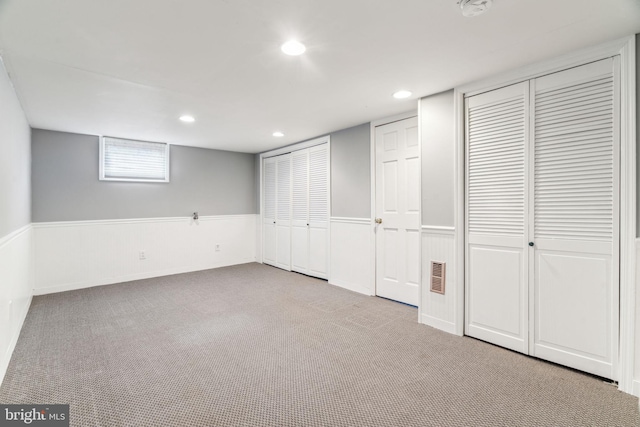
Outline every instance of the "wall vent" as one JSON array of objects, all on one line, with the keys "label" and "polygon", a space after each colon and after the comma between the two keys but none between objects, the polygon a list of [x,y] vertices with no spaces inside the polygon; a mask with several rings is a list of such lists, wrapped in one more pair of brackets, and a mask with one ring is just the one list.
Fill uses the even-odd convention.
[{"label": "wall vent", "polygon": [[430,287],[430,291],[435,293],[444,294],[445,292],[445,270],[446,265],[444,262],[432,261],[431,264]]}]

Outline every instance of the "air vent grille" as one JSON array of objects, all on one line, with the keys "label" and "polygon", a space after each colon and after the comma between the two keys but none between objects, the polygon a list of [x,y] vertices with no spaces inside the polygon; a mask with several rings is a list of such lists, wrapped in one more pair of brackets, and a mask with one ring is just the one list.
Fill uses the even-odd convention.
[{"label": "air vent grille", "polygon": [[431,271],[430,290],[435,293],[444,294],[445,290],[446,265],[444,262],[432,261],[431,264]]}]

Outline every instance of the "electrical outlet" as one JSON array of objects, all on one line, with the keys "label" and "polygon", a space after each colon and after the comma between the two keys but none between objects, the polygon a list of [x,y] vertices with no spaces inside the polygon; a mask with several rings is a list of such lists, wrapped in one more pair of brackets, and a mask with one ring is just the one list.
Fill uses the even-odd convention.
[{"label": "electrical outlet", "polygon": [[217,244],[215,246],[215,251],[220,251],[220,246],[221,245]]},{"label": "electrical outlet", "polygon": [[145,251],[139,251],[139,259],[142,260],[146,260],[146,255]]}]

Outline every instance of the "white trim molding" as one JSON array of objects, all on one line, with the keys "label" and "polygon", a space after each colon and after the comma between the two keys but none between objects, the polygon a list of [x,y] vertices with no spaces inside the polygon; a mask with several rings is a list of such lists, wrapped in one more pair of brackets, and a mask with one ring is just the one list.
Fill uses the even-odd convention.
[{"label": "white trim molding", "polygon": [[0,238],[0,248],[8,244],[13,240],[17,238],[24,233],[30,230],[32,226],[31,224],[26,224],[28,225],[23,226],[16,230]]},{"label": "white trim molding", "polygon": [[436,234],[451,235],[451,236],[455,235],[455,227],[445,226],[440,226],[422,225],[421,229],[423,233]]},{"label": "white trim molding", "polygon": [[200,216],[196,221],[190,217],[164,217],[142,218],[115,219],[95,220],[66,221],[52,222],[38,222],[31,225],[34,229],[57,227],[69,227],[116,224],[130,224],[151,223],[178,222],[182,223],[187,222],[198,225],[201,222],[226,220],[239,219],[255,218],[256,214],[242,214],[238,215],[230,215]]},{"label": "white trim molding", "polygon": [[78,221],[33,224],[34,294],[39,295],[194,271],[244,263],[255,261],[256,214],[243,215],[228,215],[202,216],[196,221],[190,217],[172,218],[150,218],[95,221]]},{"label": "white trim molding", "polygon": [[426,314],[422,313],[421,318],[421,323],[443,331],[452,334],[456,334],[455,329],[455,323],[446,321]]},{"label": "white trim molding", "polygon": [[462,335],[464,331],[464,263],[465,225],[464,197],[465,193],[464,174],[464,97],[484,92],[591,62],[619,55],[621,68],[620,83],[621,102],[620,109],[621,126],[620,139],[621,148],[620,205],[621,216],[620,221],[620,319],[619,390],[632,394],[634,387],[634,352],[637,345],[635,325],[636,307],[636,191],[636,142],[635,35],[571,53],[551,60],[545,61],[463,86],[454,89],[455,129],[455,171],[456,253],[456,274],[460,279],[456,285],[458,290],[456,300],[457,313],[455,321],[456,334]]},{"label": "white trim molding", "polygon": [[330,142],[330,135],[326,135],[321,137],[293,144],[266,152],[260,154],[260,161],[265,158],[272,157],[308,148]]},{"label": "white trim molding", "polygon": [[[640,397],[640,381],[636,380],[634,380],[633,383],[633,390],[631,394],[636,395],[634,396]],[[640,400],[639,402],[639,409],[640,407]]]},{"label": "white trim molding", "polygon": [[372,223],[372,219],[370,218],[362,218],[340,217],[332,217],[331,216],[330,221],[334,223],[345,223],[352,224],[371,225]]},{"label": "white trim molding", "polygon": [[635,319],[637,315],[635,303],[636,299],[636,221],[637,216],[636,207],[637,182],[636,159],[636,93],[635,80],[636,76],[635,37],[631,37],[619,50],[620,56],[620,97],[620,154],[621,158],[620,173],[620,307],[619,389],[630,394],[633,388],[633,378],[640,373],[634,373],[635,353],[637,334],[635,327]]}]

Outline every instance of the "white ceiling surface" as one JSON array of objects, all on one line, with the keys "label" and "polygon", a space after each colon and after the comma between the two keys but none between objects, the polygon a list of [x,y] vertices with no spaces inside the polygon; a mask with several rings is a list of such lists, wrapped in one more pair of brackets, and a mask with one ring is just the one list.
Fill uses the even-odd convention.
[{"label": "white ceiling surface", "polygon": [[[486,15],[464,19],[455,0],[268,0],[0,0],[0,51],[32,127],[104,135],[246,152],[259,152],[416,108],[417,98],[574,50],[640,32],[640,0],[496,0]],[[307,45],[307,52],[298,58],[281,54],[280,44],[294,37]],[[390,96],[399,89],[412,90],[413,97],[398,101]],[[176,119],[186,112],[196,117],[196,123],[185,124]],[[280,129],[286,137],[274,138],[271,134]]]}]

